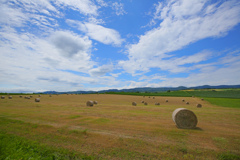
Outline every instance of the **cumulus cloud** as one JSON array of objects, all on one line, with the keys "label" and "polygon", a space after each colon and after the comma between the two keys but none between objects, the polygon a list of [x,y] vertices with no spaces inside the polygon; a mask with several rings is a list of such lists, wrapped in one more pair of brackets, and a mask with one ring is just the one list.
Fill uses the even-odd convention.
[{"label": "cumulus cloud", "polygon": [[[0,42],[1,56],[0,71],[1,76],[0,81],[5,84],[10,84],[14,86],[22,86],[32,88],[39,90],[41,87],[47,89],[51,86],[47,85],[47,80],[49,80],[49,83],[53,83],[54,77],[58,85],[57,89],[59,87],[62,88],[60,84],[66,84],[66,87],[72,88],[77,86],[75,84],[80,84],[79,85],[84,82],[88,83],[95,80],[87,76],[87,77],[74,74],[71,72],[75,71],[88,74],[88,70],[89,70],[96,64],[91,60],[91,56],[88,50],[91,46],[91,41],[83,38],[71,32],[67,31],[61,31],[53,32],[51,37],[39,38],[31,34],[19,33],[12,29],[9,29],[0,31],[0,37],[5,40]],[[66,49],[63,47],[55,44],[54,37],[56,36],[63,37],[61,40],[67,39],[71,41],[72,40],[74,44],[71,49]],[[62,52],[63,51],[68,52],[65,56]],[[37,86],[32,86],[33,83]],[[56,84],[51,87],[56,87]]]},{"label": "cumulus cloud", "polygon": [[[163,70],[169,70],[165,66],[160,64],[167,64],[166,58],[170,56],[174,58],[170,60],[175,60],[174,55],[167,54],[173,51],[179,50],[188,45],[204,38],[224,36],[231,29],[240,22],[240,3],[237,1],[226,1],[222,3],[210,4],[207,0],[191,1],[184,0],[178,1],[173,0],[165,3],[158,3],[156,6],[156,11],[153,19],[159,22],[159,26],[151,30],[140,36],[138,43],[130,45],[128,48],[128,56],[129,60],[125,61],[120,61],[119,64],[128,72],[133,74],[138,71],[148,72],[150,68],[159,68]],[[193,57],[186,57],[178,58],[178,60],[182,59],[181,64],[177,63],[170,63],[176,68],[189,62]],[[206,59],[206,56],[204,53],[203,57],[202,61]],[[197,55],[201,57],[201,53]],[[176,71],[171,69],[168,71]],[[194,63],[198,63],[196,60]],[[185,69],[181,70],[185,72]]]},{"label": "cumulus cloud", "polygon": [[113,69],[113,65],[104,65],[97,68],[94,68],[89,71],[92,76],[102,76],[106,74],[107,73],[111,72]]},{"label": "cumulus cloud", "polygon": [[87,59],[82,56],[86,54],[85,53],[89,52],[91,47],[91,41],[86,37],[82,37],[78,35],[71,33],[72,32],[57,31],[52,34],[50,39],[54,45],[61,53],[63,55],[69,58],[72,57],[77,56],[77,55],[82,57],[83,60],[89,60]]},{"label": "cumulus cloud", "polygon": [[67,20],[67,24],[68,23],[83,32],[90,37],[95,40],[100,42],[104,44],[112,44],[118,46],[122,44],[123,40],[120,35],[116,30],[104,27],[100,25],[94,23],[90,23],[86,22],[84,23],[79,21],[73,20]]}]

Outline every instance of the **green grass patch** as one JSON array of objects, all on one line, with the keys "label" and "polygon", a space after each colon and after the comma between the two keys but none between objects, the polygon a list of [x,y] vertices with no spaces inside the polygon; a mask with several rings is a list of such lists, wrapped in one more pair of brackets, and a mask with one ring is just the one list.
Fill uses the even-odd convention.
[{"label": "green grass patch", "polygon": [[129,92],[107,92],[107,94],[114,94],[125,95],[129,95],[144,96],[168,96],[183,97],[189,97],[193,96],[188,93],[189,92],[183,91],[173,91],[169,92],[163,92],[149,93],[145,93]]},{"label": "green grass patch", "polygon": [[212,104],[224,107],[236,108],[240,108],[240,99],[226,98],[205,98],[205,100],[206,100]]},{"label": "green grass patch", "polygon": [[190,90],[192,91],[186,90],[175,91],[165,92],[160,92],[148,93],[130,92],[109,92],[106,94],[111,94],[128,95],[145,96],[164,96],[181,97],[190,97],[194,96],[199,97],[205,97],[214,98],[212,97],[219,98],[239,98],[240,100],[240,90],[234,89],[230,89],[228,90]]},{"label": "green grass patch", "polygon": [[222,153],[218,155],[218,160],[240,160],[240,155],[238,155],[228,152],[224,153]]},{"label": "green grass patch", "polygon": [[44,145],[42,145],[34,141],[29,140],[15,135],[7,134],[3,132],[0,132],[0,159],[4,160],[5,159],[31,159],[40,160],[44,159],[51,160],[57,159],[61,160],[65,160],[84,159],[93,159],[93,157],[90,157],[86,155],[82,155],[76,154],[67,150],[61,149],[52,148]]}]

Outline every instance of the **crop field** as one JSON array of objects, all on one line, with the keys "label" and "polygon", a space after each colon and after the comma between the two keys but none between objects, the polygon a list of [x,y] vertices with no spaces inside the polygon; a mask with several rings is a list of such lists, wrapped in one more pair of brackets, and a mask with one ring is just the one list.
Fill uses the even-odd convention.
[{"label": "crop field", "polygon": [[[240,159],[240,108],[235,105],[239,102],[239,98],[228,107],[228,103],[224,101],[216,103],[216,99],[211,98],[202,100],[196,97],[188,97],[148,96],[122,95],[108,94],[68,95],[41,95],[40,102],[35,102],[36,95],[29,99],[21,98],[17,95],[13,95],[11,100],[5,94],[5,99],[0,99],[0,159],[108,159],[211,159]],[[198,119],[197,129],[181,129],[177,128],[172,119],[172,112],[178,108],[186,108],[194,112]],[[98,101],[98,103],[91,107],[85,105],[88,100]],[[202,104],[202,108],[197,108],[196,104]],[[132,106],[132,102],[136,102],[138,106]],[[145,106],[141,101],[149,102]],[[154,105],[157,101],[161,105]],[[181,102],[183,98],[186,102]],[[221,103],[225,103],[222,108]]]}]

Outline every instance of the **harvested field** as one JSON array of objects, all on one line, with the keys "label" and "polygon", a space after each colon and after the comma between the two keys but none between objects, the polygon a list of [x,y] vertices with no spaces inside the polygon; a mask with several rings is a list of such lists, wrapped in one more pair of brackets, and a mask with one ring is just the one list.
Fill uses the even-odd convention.
[{"label": "harvested field", "polygon": [[[49,97],[49,95],[42,95],[40,103],[35,103],[34,99],[27,100],[15,95],[12,100],[6,99],[0,99],[0,130],[9,134],[13,134],[57,148],[62,148],[91,156],[95,159],[189,159],[217,159],[221,156],[227,154],[235,156],[240,156],[240,110],[237,108],[229,108],[212,105],[206,101],[202,101],[200,98],[184,97],[185,101],[189,102],[188,105],[182,102],[183,97],[163,97],[155,96],[155,99],[140,96],[92,94],[90,95],[62,95]],[[198,119],[197,129],[178,129],[175,125],[172,119],[172,112],[178,108],[186,108],[194,112]],[[87,107],[85,102],[90,99],[94,100],[99,103],[93,107]],[[197,103],[202,103],[202,108],[196,108]],[[140,103],[147,98],[148,105]],[[133,101],[139,104],[135,106],[130,105]],[[162,105],[155,105],[156,101]],[[168,98],[168,102],[164,101]]]}]

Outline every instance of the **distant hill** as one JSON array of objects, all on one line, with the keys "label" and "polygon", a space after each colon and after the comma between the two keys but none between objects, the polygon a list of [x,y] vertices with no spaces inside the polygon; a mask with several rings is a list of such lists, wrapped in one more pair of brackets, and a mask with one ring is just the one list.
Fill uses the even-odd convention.
[{"label": "distant hill", "polygon": [[121,90],[115,89],[104,90],[96,91],[72,91],[60,92],[52,91],[40,92],[43,94],[88,94],[99,93],[116,92],[158,92],[175,91],[181,90],[194,89],[226,89],[231,88],[233,89],[240,88],[240,85],[220,85],[216,86],[204,85],[203,86],[189,87],[180,86],[178,87],[162,87],[156,88],[146,87],[140,88],[122,89]]}]

